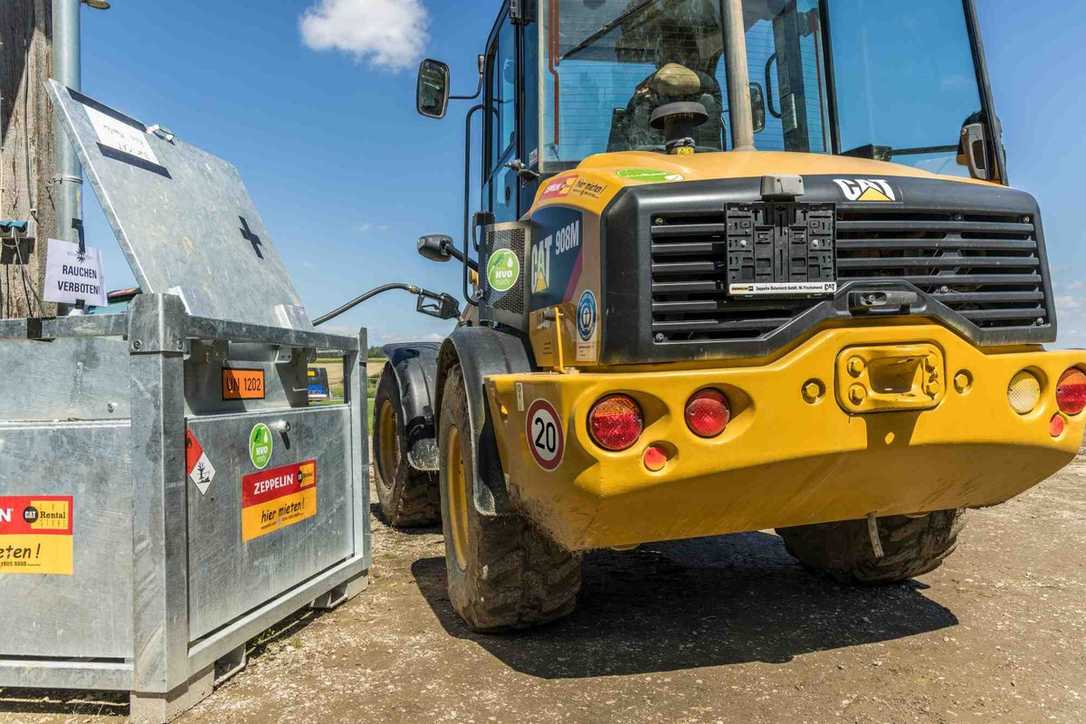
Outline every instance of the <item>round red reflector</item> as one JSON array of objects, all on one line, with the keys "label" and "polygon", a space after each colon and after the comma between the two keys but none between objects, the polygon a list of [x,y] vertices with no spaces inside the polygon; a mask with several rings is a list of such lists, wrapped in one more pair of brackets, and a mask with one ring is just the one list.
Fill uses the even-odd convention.
[{"label": "round red reflector", "polygon": [[603,398],[594,405],[589,414],[589,431],[594,441],[603,449],[614,452],[626,451],[637,442],[643,430],[643,417],[639,406],[635,400],[627,395],[615,394]]},{"label": "round red reflector", "polygon": [[664,469],[668,462],[668,452],[658,445],[650,445],[646,450],[643,457],[643,461],[646,468],[652,472],[658,472]]},{"label": "round red reflector", "polygon": [[713,389],[707,389],[698,392],[690,398],[686,406],[685,415],[686,422],[691,431],[702,438],[711,438],[722,434],[730,421],[731,413],[727,398],[721,391]]},{"label": "round red reflector", "polygon": [[1057,413],[1050,421],[1050,435],[1054,438],[1058,438],[1062,436],[1066,428],[1066,421],[1063,415]]},{"label": "round red reflector", "polygon": [[1079,415],[1086,407],[1086,373],[1077,368],[1072,368],[1064,373],[1058,384],[1056,391],[1057,402],[1060,410],[1068,415]]}]

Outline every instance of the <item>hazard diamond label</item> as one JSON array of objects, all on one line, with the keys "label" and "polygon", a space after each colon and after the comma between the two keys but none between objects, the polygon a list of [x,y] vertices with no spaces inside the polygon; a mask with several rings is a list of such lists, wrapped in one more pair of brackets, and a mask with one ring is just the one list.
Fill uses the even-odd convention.
[{"label": "hazard diamond label", "polygon": [[215,477],[216,471],[206,453],[195,436],[191,431],[186,431],[186,473],[196,486],[202,495],[206,494]]}]

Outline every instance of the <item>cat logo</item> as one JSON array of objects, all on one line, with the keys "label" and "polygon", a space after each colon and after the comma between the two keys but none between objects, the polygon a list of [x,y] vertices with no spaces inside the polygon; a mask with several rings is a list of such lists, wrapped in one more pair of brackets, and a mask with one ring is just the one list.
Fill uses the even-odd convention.
[{"label": "cat logo", "polygon": [[887,181],[880,179],[835,179],[835,183],[840,187],[846,199],[852,202],[898,202],[897,194]]}]

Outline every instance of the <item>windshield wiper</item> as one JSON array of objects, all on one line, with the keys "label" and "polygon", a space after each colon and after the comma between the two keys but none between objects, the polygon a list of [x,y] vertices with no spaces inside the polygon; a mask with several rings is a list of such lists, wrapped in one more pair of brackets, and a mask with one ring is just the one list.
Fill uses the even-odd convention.
[{"label": "windshield wiper", "polygon": [[[563,55],[560,59],[565,60],[594,44],[598,40],[609,33],[623,23],[638,15],[645,10],[656,3],[657,0],[646,0],[639,5],[629,10],[624,14],[605,24],[599,29],[587,37]],[[551,0],[558,3],[561,0]]]},{"label": "windshield wiper", "polygon": [[868,144],[844,152],[840,155],[846,156],[872,159],[874,160],[889,161],[898,156],[927,155],[931,154],[955,152],[959,150],[959,145],[950,145],[904,148],[895,148],[887,146]]}]

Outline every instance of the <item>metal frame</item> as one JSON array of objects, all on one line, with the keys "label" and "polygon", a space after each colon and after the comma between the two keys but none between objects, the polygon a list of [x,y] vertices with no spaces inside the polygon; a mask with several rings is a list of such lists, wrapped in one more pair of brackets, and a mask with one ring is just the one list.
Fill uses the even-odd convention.
[{"label": "metal frame", "polygon": [[[131,553],[132,559],[132,654],[120,660],[0,656],[0,687],[31,687],[131,691],[132,719],[140,721],[167,721],[209,694],[216,683],[216,664],[237,672],[244,664],[246,642],[303,607],[330,608],[364,590],[373,555],[370,546],[367,427],[365,381],[367,337],[365,329],[355,338],[187,316],[179,296],[153,294],[137,297],[127,314],[52,319],[0,321],[0,345],[31,339],[52,347],[49,341],[70,338],[126,338],[130,365],[130,461],[128,471],[133,490]],[[199,640],[189,640],[189,532],[187,516],[175,514],[186,509],[189,484],[185,476],[185,430],[193,416],[186,411],[184,361],[196,342],[257,343],[271,347],[343,352],[349,419],[350,480],[329,482],[347,485],[351,511],[350,556],[233,620],[225,621],[213,633]],[[117,540],[117,554],[123,556],[125,541]],[[7,602],[17,616],[19,599]]]}]

